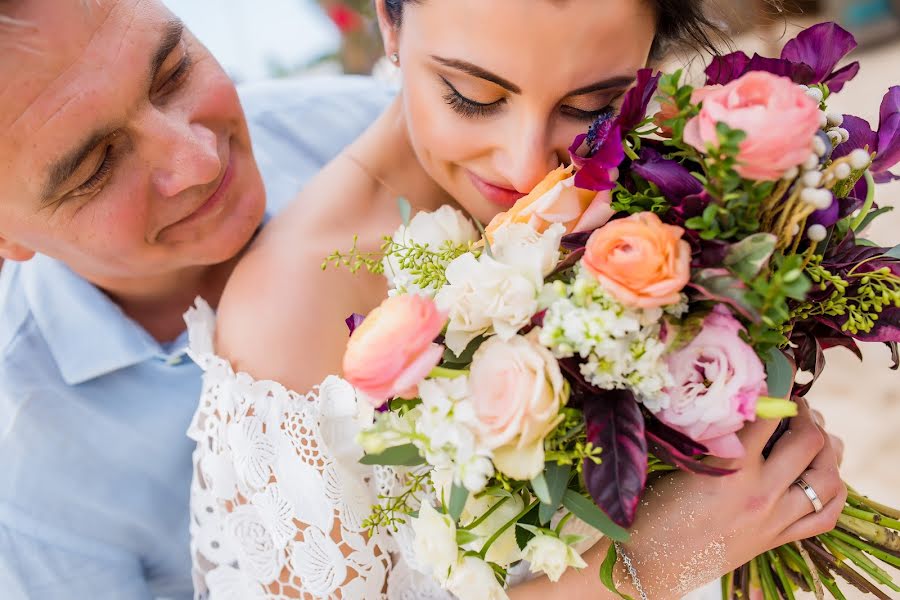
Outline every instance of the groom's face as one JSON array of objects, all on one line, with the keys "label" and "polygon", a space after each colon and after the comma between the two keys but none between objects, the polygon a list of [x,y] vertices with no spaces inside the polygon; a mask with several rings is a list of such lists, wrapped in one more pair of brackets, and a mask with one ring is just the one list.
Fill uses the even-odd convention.
[{"label": "groom's face", "polygon": [[261,179],[252,155],[246,122],[233,84],[208,52],[158,0],[0,0],[0,175],[0,257],[24,261],[37,251],[58,258],[89,279],[156,277],[185,267],[218,263],[235,255],[247,242],[261,220],[265,201]]}]

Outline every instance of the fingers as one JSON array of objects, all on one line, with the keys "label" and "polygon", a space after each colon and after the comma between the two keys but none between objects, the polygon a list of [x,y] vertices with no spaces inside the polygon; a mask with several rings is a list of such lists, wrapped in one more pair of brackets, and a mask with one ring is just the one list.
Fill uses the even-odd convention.
[{"label": "fingers", "polygon": [[842,485],[837,495],[826,504],[822,512],[809,514],[790,525],[778,536],[779,540],[775,546],[816,536],[833,530],[845,505],[847,496],[847,488]]},{"label": "fingers", "polygon": [[[826,437],[815,422],[812,414],[805,400],[798,399],[798,415],[791,419],[789,428],[774,446],[771,453],[765,463],[764,468],[768,476],[782,482],[782,491],[786,491],[789,486],[810,466],[814,460],[826,447]],[[827,458],[823,458],[824,461],[834,461],[834,455],[829,451]]]},{"label": "fingers", "polygon": [[844,443],[842,438],[829,434],[828,437],[829,442],[834,451],[835,456],[837,465],[839,468],[842,465],[844,456]]}]

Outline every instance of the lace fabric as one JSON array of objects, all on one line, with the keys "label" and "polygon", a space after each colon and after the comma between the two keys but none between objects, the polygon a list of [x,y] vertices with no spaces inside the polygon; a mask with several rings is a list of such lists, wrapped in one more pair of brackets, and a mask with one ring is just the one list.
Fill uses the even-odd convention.
[{"label": "lace fabric", "polygon": [[[201,398],[187,435],[198,443],[193,456],[194,475],[191,486],[191,549],[196,600],[333,600],[453,600],[416,560],[410,526],[368,536],[362,525],[380,496],[396,495],[404,474],[388,467],[368,467],[358,463],[363,453],[355,441],[367,412],[359,410],[355,388],[337,376],[330,376],[307,394],[298,394],[273,381],[258,381],[244,373],[235,373],[228,362],[214,353],[215,316],[209,305],[200,299],[185,316],[190,337],[189,355],[204,371]],[[578,550],[585,550],[598,540],[597,532],[576,518],[567,522],[566,533],[579,533],[588,537]],[[511,586],[531,577],[524,561],[510,571]]]}]

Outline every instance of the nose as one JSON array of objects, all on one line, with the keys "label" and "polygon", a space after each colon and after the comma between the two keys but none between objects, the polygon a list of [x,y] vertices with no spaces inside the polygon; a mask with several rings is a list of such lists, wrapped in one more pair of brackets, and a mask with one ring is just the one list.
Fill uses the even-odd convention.
[{"label": "nose", "polygon": [[201,123],[193,123],[182,117],[158,112],[146,120],[144,135],[145,155],[150,164],[152,182],[162,196],[173,197],[190,188],[211,183],[220,175],[223,166],[218,147],[218,139],[217,134]]},{"label": "nose", "polygon": [[520,122],[510,133],[502,144],[497,161],[499,173],[520,193],[528,193],[552,170],[558,167],[561,163],[557,150],[550,139],[548,121],[546,117],[530,119],[527,123]]}]

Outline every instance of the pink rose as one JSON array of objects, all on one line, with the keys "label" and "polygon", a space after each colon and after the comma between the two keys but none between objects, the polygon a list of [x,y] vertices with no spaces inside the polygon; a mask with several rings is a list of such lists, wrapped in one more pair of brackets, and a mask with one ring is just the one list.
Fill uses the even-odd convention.
[{"label": "pink rose", "polygon": [[368,397],[373,404],[380,406],[390,399],[396,397],[414,397],[418,385],[440,361],[443,353],[443,347],[434,343],[435,338],[440,334],[446,321],[446,315],[440,312],[432,300],[418,295],[399,295],[387,299],[367,316],[363,323],[351,336],[344,356],[343,367],[345,379]]},{"label": "pink rose", "polygon": [[744,131],[747,136],[740,145],[736,170],[743,177],[754,180],[777,181],[790,169],[803,163],[811,155],[813,137],[820,127],[818,105],[789,79],[764,72],[751,72],[730,83],[703,95],[703,104],[699,115],[688,122],[684,132],[684,141],[704,153],[709,145],[718,146],[717,124],[721,122],[732,128]]},{"label": "pink rose", "polygon": [[675,384],[665,390],[670,398],[670,406],[656,415],[663,422],[707,447],[710,454],[725,458],[739,458],[745,452],[735,433],[743,427],[744,422],[755,420],[757,398],[767,393],[766,376],[763,365],[753,349],[739,337],[743,326],[720,304],[706,318],[699,334],[686,347],[667,356],[667,363]]},{"label": "pink rose", "polygon": [[488,338],[474,354],[471,366],[469,382],[474,410],[480,426],[480,442],[494,452],[494,463],[497,469],[508,476],[520,480],[530,480],[544,469],[544,438],[555,428],[562,418],[560,410],[567,399],[567,389],[557,361],[549,350],[538,343],[534,331],[526,336],[517,336],[505,341],[496,336]]}]

